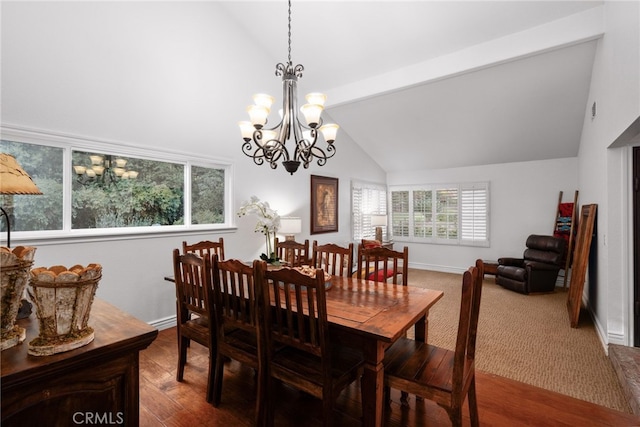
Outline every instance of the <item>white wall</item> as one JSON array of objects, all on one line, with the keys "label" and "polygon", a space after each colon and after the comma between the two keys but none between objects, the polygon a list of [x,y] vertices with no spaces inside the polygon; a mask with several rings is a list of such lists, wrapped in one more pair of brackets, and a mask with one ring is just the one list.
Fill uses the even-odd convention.
[{"label": "white wall", "polygon": [[[274,95],[281,102],[281,80],[274,75],[275,61],[265,57],[245,39],[218,39],[210,29],[235,25],[215,2],[3,2],[1,21],[2,63],[2,124],[108,142],[118,142],[200,156],[218,157],[232,160],[235,172],[233,212],[253,194],[267,201],[282,215],[300,216],[303,220],[302,236],[309,236],[310,198],[310,174],[339,178],[339,232],[310,236],[322,242],[344,242],[350,240],[350,180],[355,179],[384,183],[385,175],[378,165],[343,132],[338,134],[336,156],[323,167],[313,164],[291,176],[280,166],[275,171],[264,165],[259,167],[241,153],[241,139],[236,123],[246,119],[245,107],[250,104],[252,93],[265,91]],[[97,295],[147,322],[157,322],[175,314],[173,287],[162,278],[171,272],[171,251],[183,242],[224,237],[226,256],[251,260],[265,250],[263,234],[254,233],[255,217],[237,218],[237,228],[222,233],[178,234],[117,239],[103,239],[76,241],[20,241],[12,235],[12,244],[32,244],[37,246],[35,264],[40,266],[84,264],[95,262],[103,264],[103,276]],[[238,52],[251,51],[253,56],[240,64]],[[303,78],[300,83],[301,94],[322,88],[305,88]]]},{"label": "white wall", "polygon": [[[563,201],[572,203],[577,185],[577,158],[572,158],[560,159],[437,170],[428,170],[388,174],[388,185],[400,185],[486,181],[490,181],[490,248],[433,244],[408,243],[412,267],[433,269],[443,271],[463,272],[479,258],[493,260],[503,256],[521,256],[525,248],[526,237],[532,234],[552,234],[554,226],[559,192],[563,190]],[[395,247],[403,246],[405,242],[396,242]]]},{"label": "white wall", "polygon": [[[607,1],[605,5],[605,36],[599,41],[594,64],[589,99],[586,109],[578,162],[578,177],[583,203],[598,203],[597,229],[595,247],[598,263],[590,265],[589,283],[585,291],[604,342],[633,345],[631,323],[632,279],[630,272],[631,249],[630,244],[631,230],[629,226],[631,189],[630,182],[630,151],[627,147],[608,148],[613,142],[640,114],[640,2]],[[591,106],[595,102],[597,106],[597,116],[591,119]]]}]

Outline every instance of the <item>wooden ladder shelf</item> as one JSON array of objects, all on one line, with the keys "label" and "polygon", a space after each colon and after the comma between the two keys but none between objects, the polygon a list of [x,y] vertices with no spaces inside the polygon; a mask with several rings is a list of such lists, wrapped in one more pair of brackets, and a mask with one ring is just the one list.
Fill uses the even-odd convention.
[{"label": "wooden ladder shelf", "polygon": [[553,234],[556,237],[564,238],[567,242],[567,247],[565,255],[564,280],[563,289],[566,289],[569,272],[572,262],[572,258],[578,219],[577,213],[578,211],[578,196],[579,192],[576,189],[573,203],[562,203],[563,193],[561,190],[559,196]]}]

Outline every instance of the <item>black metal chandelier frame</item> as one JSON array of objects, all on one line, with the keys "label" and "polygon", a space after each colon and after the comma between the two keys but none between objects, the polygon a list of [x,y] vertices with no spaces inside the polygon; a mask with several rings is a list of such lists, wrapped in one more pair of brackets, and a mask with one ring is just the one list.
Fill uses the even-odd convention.
[{"label": "black metal chandelier frame", "polygon": [[[241,122],[241,130],[243,125],[253,127],[242,131],[244,141],[242,148],[243,153],[252,159],[257,166],[268,162],[272,169],[276,169],[280,160],[287,171],[293,175],[298,169],[301,163],[305,169],[316,159],[318,166],[323,166],[336,152],[334,141],[338,126],[333,124],[323,126],[322,118],[318,116],[317,121],[308,122],[306,126],[299,118],[297,103],[297,80],[302,77],[304,69],[303,65],[299,64],[294,67],[291,58],[291,1],[289,0],[288,45],[288,60],[287,64],[279,63],[276,66],[275,76],[282,76],[283,90],[283,104],[282,117],[279,123],[273,127],[267,128],[262,124],[254,122]],[[324,135],[327,145],[324,149],[319,146],[319,131]],[[295,149],[291,155],[285,143],[292,140],[295,144]],[[325,97],[321,94],[308,94],[307,99],[312,96]],[[319,105],[321,112],[323,107]]]}]

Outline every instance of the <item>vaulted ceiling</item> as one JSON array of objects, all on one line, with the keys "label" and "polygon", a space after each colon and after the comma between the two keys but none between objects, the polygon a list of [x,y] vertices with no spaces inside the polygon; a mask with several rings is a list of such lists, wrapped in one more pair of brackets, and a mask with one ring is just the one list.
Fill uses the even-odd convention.
[{"label": "vaulted ceiling", "polygon": [[[493,164],[577,156],[584,117],[591,108],[588,98],[593,61],[598,40],[603,35],[601,1],[410,1],[294,1],[292,7],[292,62],[305,65],[299,96],[311,91],[323,91],[329,95],[325,115],[341,126],[337,145],[345,134],[362,147],[387,172]],[[221,2],[236,28],[252,40],[256,48],[277,63],[287,61],[287,3],[283,1]]]}]

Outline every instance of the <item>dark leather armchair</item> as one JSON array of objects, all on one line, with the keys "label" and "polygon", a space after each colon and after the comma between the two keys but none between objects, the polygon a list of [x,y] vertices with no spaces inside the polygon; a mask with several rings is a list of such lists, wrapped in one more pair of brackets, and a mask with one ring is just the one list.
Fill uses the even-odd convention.
[{"label": "dark leather armchair", "polygon": [[525,243],[527,248],[524,252],[523,258],[513,258],[507,257],[499,258],[496,277],[496,283],[504,287],[523,294],[547,292],[553,292],[566,249],[566,240],[552,236],[530,235]]}]

